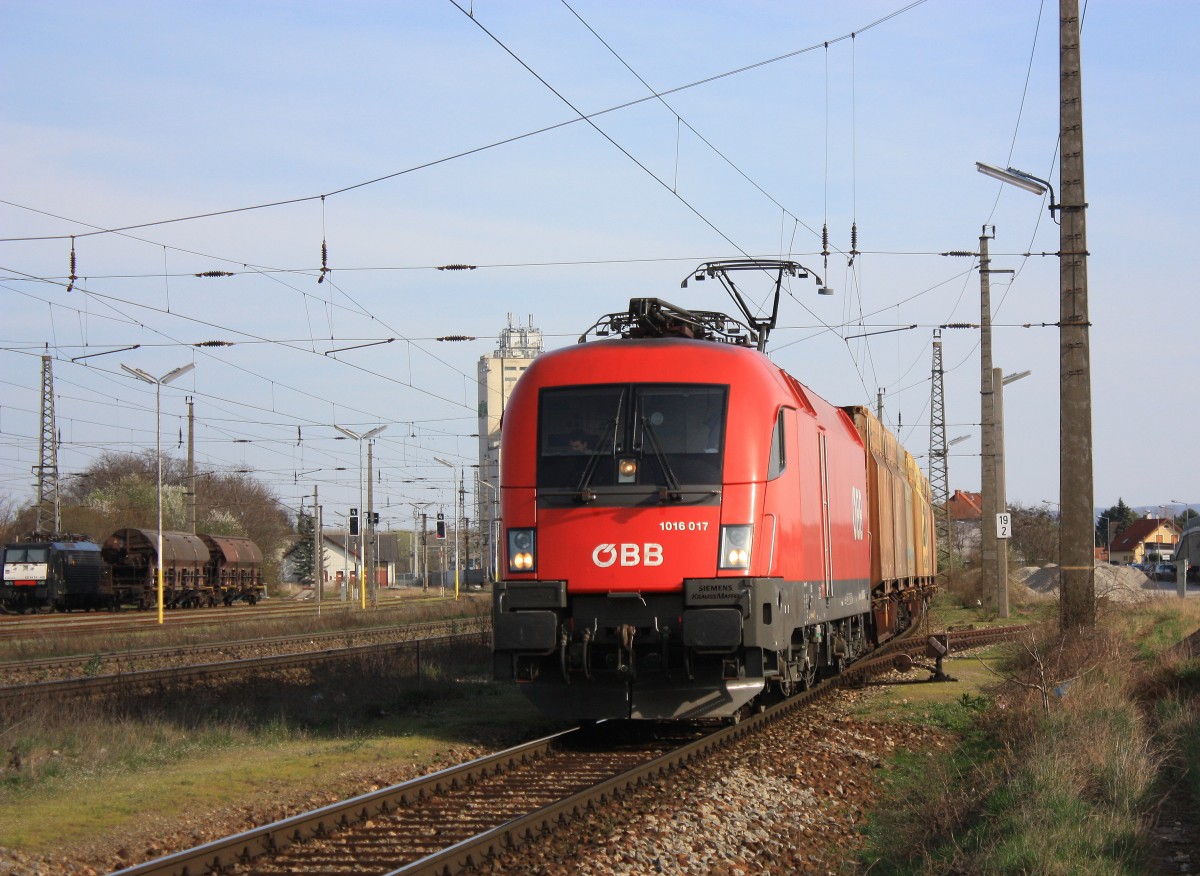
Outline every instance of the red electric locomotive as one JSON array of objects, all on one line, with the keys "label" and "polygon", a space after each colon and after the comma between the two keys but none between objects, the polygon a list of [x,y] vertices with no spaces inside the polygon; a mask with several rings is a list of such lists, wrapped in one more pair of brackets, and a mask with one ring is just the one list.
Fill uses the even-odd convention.
[{"label": "red electric locomotive", "polygon": [[[812,684],[818,673],[833,673],[899,629],[932,585],[935,568],[928,486],[912,459],[865,408],[835,408],[775,365],[762,352],[777,309],[782,277],[808,275],[794,262],[746,261],[703,264],[696,274],[721,278],[746,316],[746,324],[719,313],[686,311],[657,299],[633,299],[627,313],[609,314],[592,329],[616,339],[585,342],[540,356],[519,379],[503,415],[500,504],[505,528],[504,577],[494,588],[494,659],[496,679],[518,681],[541,712],[578,720],[734,718],[765,693],[786,695]],[[754,319],[728,274],[731,270],[777,271],[775,308],[769,320]]]}]

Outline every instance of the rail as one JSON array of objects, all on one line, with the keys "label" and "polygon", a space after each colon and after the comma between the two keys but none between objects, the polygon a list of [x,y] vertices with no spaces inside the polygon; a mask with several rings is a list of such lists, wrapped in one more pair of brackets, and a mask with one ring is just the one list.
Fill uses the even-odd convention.
[{"label": "rail", "polygon": [[[756,732],[831,693],[835,689],[887,668],[896,655],[926,647],[927,640],[917,634],[915,624],[909,633],[837,676],[738,723],[712,731],[554,802],[500,822],[464,839],[386,872],[386,876],[442,876],[467,871],[540,837],[608,800]],[[465,789],[484,779],[536,764],[541,770],[548,753],[582,730],[571,730],[425,776],[122,870],[112,876],[186,876],[190,874],[223,872],[236,864],[247,865],[261,856],[278,854],[307,842],[371,823],[377,839],[380,820],[407,811],[419,819],[418,805],[438,796]],[[1010,627],[949,633],[948,638],[952,650],[1015,637],[1023,627]],[[450,836],[444,822],[432,834]]]},{"label": "rail", "polygon": [[58,703],[71,698],[87,697],[96,698],[136,694],[146,691],[158,691],[168,685],[178,686],[216,678],[224,682],[294,668],[306,668],[388,653],[398,650],[416,649],[417,674],[421,672],[422,647],[476,641],[486,645],[490,640],[490,632],[471,632],[420,639],[388,642],[264,657],[224,661],[186,667],[175,667],[0,687],[0,714],[11,716],[18,710],[26,711],[46,702]]},{"label": "rail", "polygon": [[69,672],[77,668],[80,673],[92,676],[116,673],[101,671],[102,667],[112,664],[121,672],[128,672],[140,664],[170,660],[194,662],[194,658],[207,654],[228,654],[236,651],[271,649],[280,650],[302,648],[309,651],[318,650],[317,643],[356,640],[398,642],[418,638],[448,635],[458,632],[483,632],[490,629],[490,615],[469,617],[412,624],[377,626],[279,636],[239,639],[184,646],[165,646],[55,657],[0,661],[0,678],[26,677],[41,672]]}]

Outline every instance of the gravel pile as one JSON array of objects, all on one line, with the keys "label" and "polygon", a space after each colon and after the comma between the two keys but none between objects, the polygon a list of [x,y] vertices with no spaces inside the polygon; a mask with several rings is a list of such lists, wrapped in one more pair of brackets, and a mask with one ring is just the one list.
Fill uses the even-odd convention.
[{"label": "gravel pile", "polygon": [[[1098,598],[1105,598],[1118,602],[1133,602],[1168,594],[1156,582],[1152,581],[1140,570],[1127,566],[1116,566],[1105,563],[1095,563],[1095,590]],[[1020,569],[1017,575],[1024,575],[1024,586],[1038,593],[1057,596],[1059,587],[1059,570],[1057,565],[1052,564],[1039,569]]]}]

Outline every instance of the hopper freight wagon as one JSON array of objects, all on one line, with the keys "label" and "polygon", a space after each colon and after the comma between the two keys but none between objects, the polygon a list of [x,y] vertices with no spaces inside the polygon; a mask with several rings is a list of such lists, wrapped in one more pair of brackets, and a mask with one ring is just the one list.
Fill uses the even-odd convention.
[{"label": "hopper freight wagon", "polygon": [[122,528],[108,537],[102,547],[103,558],[112,566],[112,579],[119,603],[144,608],[157,604],[158,570],[162,569],[164,605],[168,607],[209,607],[244,600],[254,603],[263,595],[261,552],[253,542],[244,538],[169,532],[163,532],[161,561],[158,555],[158,535],[156,530]]},{"label": "hopper freight wagon", "polygon": [[[158,530],[120,528],[99,545],[83,536],[33,537],[5,546],[0,594],[0,607],[10,612],[108,609],[113,610],[126,605],[148,610],[158,602]],[[253,604],[265,595],[262,573],[262,552],[252,540],[240,537],[164,532],[162,558],[164,606],[173,608],[204,607],[243,601]]]},{"label": "hopper freight wagon", "polygon": [[262,575],[262,552],[249,538],[203,534],[199,536],[208,549],[209,559],[205,572],[208,584],[214,594],[219,594],[222,602],[227,606],[240,599],[254,605],[265,593]]}]

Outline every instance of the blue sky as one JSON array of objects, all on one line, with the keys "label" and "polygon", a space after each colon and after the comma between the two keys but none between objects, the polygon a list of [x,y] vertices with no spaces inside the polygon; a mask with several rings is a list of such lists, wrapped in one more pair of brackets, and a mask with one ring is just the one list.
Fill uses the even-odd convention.
[{"label": "blue sky", "polygon": [[[159,375],[187,361],[197,368],[163,393],[163,446],[177,454],[184,395],[195,396],[200,465],[254,469],[294,508],[316,482],[330,507],[357,504],[357,448],[331,428],[389,426],[378,441],[376,503],[400,526],[411,518],[410,502],[450,501],[449,471],[434,456],[471,465],[476,360],[491,351],[509,317],[541,327],[551,348],[570,343],[599,316],[646,295],[701,309],[729,309],[716,284],[678,284],[699,261],[747,254],[792,257],[818,272],[837,294],[819,298],[811,281],[793,284],[769,350],[782,366],[835,404],[871,404],[882,387],[886,418],[915,456],[928,454],[932,328],[949,322],[979,322],[979,277],[972,260],[941,257],[946,250],[976,250],[982,225],[995,225],[991,266],[1016,271],[993,279],[995,365],[1034,373],[1006,390],[1008,498],[1028,505],[1058,500],[1058,329],[1058,262],[1058,236],[1043,199],[978,175],[975,161],[1014,166],[1057,183],[1057,3],[1011,2],[597,2],[352,3],[0,2],[0,297],[0,497],[28,499],[37,452],[40,356],[47,343],[54,359],[62,473],[80,472],[101,451],[154,448],[154,394],[119,369],[122,362]],[[1083,44],[1096,505],[1200,502],[1195,378],[1198,362],[1194,270],[1197,5],[1154,1],[1088,3]],[[944,332],[947,434],[972,436],[951,450],[950,488],[979,489],[979,332]],[[328,356],[328,350],[390,338],[396,341]],[[222,213],[99,235],[93,231]],[[73,234],[78,281],[66,292]],[[72,358],[138,344],[139,349],[72,362]],[[828,224],[832,256],[821,258],[821,225]],[[323,239],[332,273],[318,285]],[[862,254],[848,266],[852,222]],[[479,265],[471,272],[436,271],[448,262]],[[195,279],[207,270],[233,271],[233,278]],[[470,343],[437,342],[451,333],[478,337]]]}]

